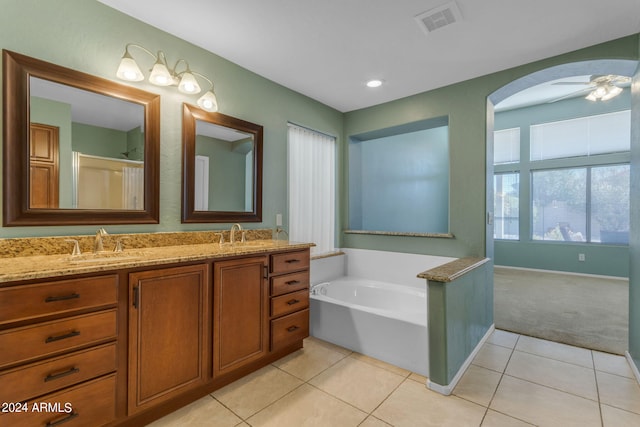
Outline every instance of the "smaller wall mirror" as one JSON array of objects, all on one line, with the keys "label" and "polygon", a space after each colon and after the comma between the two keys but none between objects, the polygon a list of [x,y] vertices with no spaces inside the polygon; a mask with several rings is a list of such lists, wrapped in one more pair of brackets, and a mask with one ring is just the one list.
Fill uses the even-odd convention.
[{"label": "smaller wall mirror", "polygon": [[263,127],[259,125],[219,113],[211,113],[184,103],[183,112],[183,181],[182,204],[182,223],[214,222],[261,222],[262,206],[262,149]]},{"label": "smaller wall mirror", "polygon": [[154,223],[159,222],[159,117],[160,99],[158,95],[5,50],[3,54],[4,99],[3,226]]}]

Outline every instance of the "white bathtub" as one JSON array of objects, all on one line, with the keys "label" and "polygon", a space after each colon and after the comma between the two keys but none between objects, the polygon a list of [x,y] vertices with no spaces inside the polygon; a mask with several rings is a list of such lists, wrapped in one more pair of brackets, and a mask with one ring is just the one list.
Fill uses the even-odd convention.
[{"label": "white bathtub", "polygon": [[327,263],[336,264],[336,260],[312,262],[312,293],[310,301],[310,334],[315,337],[381,360],[428,377],[428,346],[426,281],[415,278],[417,274],[434,266],[448,262],[454,258],[353,249],[348,249],[342,266],[338,267],[337,274],[342,276],[328,279],[332,274]]},{"label": "white bathtub", "polygon": [[428,342],[426,308],[426,292],[410,287],[348,276],[314,286],[310,302],[310,324],[312,336],[341,346],[426,376],[428,375]]}]

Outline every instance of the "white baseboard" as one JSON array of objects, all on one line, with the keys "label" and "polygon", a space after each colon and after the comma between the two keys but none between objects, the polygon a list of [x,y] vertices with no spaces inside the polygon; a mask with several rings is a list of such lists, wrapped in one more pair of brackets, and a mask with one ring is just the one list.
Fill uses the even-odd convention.
[{"label": "white baseboard", "polygon": [[493,323],[486,333],[462,365],[450,383],[446,385],[441,385],[433,382],[428,378],[426,386],[430,389],[446,396],[451,395],[457,384],[471,364],[478,352],[486,341],[495,330],[495,326]]},{"label": "white baseboard", "polygon": [[636,365],[634,360],[628,351],[626,351],[625,354],[627,360],[638,383],[640,383],[640,371],[638,370],[638,366]]}]

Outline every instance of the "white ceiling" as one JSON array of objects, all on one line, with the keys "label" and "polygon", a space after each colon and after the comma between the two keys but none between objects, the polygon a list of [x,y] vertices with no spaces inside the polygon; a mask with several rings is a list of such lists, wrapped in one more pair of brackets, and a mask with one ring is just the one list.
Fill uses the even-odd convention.
[{"label": "white ceiling", "polygon": [[[413,17],[443,4],[448,0],[98,0],[105,4],[208,50],[258,74],[344,112],[382,103],[640,32],[640,0],[456,0],[462,20],[427,34]],[[383,79],[384,86],[374,89],[367,88],[364,82],[373,78]],[[199,70],[214,79],[216,70]]]}]

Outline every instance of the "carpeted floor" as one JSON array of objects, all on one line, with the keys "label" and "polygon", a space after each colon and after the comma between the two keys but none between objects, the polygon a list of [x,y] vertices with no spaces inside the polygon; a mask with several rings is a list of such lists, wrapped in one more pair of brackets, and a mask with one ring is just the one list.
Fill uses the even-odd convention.
[{"label": "carpeted floor", "polygon": [[496,328],[553,341],[616,354],[623,354],[628,348],[628,279],[615,279],[496,267],[494,274],[494,319]]}]

